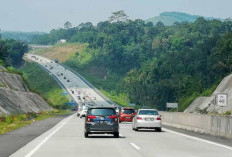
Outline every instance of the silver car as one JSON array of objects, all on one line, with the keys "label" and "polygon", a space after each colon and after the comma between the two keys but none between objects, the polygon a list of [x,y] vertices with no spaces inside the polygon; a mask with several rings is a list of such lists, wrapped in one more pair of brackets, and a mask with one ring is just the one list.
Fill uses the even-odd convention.
[{"label": "silver car", "polygon": [[161,118],[161,117],[157,111],[153,109],[139,109],[136,115],[133,120],[132,128],[133,130],[138,131],[138,129],[155,129],[157,131],[161,132],[162,125]]}]

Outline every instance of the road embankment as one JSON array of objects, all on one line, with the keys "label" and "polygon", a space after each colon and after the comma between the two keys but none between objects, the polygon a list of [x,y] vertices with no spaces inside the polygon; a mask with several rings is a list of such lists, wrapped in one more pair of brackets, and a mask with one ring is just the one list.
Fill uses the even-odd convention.
[{"label": "road embankment", "polygon": [[209,115],[207,115],[190,113],[172,112],[160,112],[161,116],[162,114],[162,119],[163,125],[169,126],[181,129],[207,134],[229,138],[232,138],[232,116]]}]

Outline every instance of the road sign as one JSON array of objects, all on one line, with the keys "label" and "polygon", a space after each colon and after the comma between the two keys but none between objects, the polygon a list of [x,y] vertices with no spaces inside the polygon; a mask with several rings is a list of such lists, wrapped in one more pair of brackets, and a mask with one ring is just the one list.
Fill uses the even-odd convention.
[{"label": "road sign", "polygon": [[68,93],[62,93],[62,95],[68,95]]},{"label": "road sign", "polygon": [[75,105],[75,103],[71,102],[69,102],[65,104],[69,105]]},{"label": "road sign", "polygon": [[228,95],[224,93],[220,93],[216,95],[216,105],[220,106],[221,107],[226,107],[228,104]]},{"label": "road sign", "polygon": [[166,106],[166,108],[178,108],[178,103],[167,103]]}]

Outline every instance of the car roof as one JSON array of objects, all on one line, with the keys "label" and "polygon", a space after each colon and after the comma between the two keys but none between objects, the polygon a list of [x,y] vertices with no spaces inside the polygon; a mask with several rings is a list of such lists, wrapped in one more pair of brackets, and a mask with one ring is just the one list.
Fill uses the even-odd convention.
[{"label": "car roof", "polygon": [[132,109],[135,110],[132,108],[128,107],[124,107],[123,110],[128,109]]},{"label": "car roof", "polygon": [[153,110],[158,111],[155,109],[139,109],[139,111],[142,110]]},{"label": "car roof", "polygon": [[116,109],[113,107],[101,107],[91,106],[90,109]]}]

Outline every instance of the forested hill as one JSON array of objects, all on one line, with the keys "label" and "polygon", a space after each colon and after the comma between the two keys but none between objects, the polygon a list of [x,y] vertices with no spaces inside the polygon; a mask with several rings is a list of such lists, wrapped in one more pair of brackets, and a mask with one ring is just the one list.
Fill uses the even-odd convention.
[{"label": "forested hill", "polygon": [[[65,25],[65,28],[53,30],[48,34],[40,36],[34,42],[40,44],[51,44],[55,43],[62,38],[66,39],[70,42],[74,42],[89,43],[89,48],[94,51],[88,51],[88,57],[92,60],[85,64],[95,64],[99,66],[104,66],[108,70],[108,74],[115,73],[120,74],[123,81],[116,84],[113,90],[122,92],[121,90],[129,95],[130,101],[138,104],[155,107],[164,110],[166,102],[179,102],[181,110],[185,109],[194,98],[201,94],[210,94],[211,89],[207,90],[217,83],[225,76],[231,72],[232,68],[232,21],[206,20],[200,17],[193,23],[176,23],[171,26],[166,26],[160,22],[153,26],[152,22],[146,23],[142,20],[125,20],[125,18],[111,17],[114,18],[114,22],[105,21],[101,22],[94,26],[90,23],[84,23],[74,28],[68,21]],[[82,61],[77,52],[73,59]],[[72,66],[79,66],[77,64]]]},{"label": "forested hill", "polygon": [[6,31],[1,31],[0,34],[1,32],[2,39],[9,40],[11,39],[18,40],[26,42],[30,42],[32,40],[37,36],[39,35],[46,34],[42,32],[22,32]]},{"label": "forested hill", "polygon": [[[159,21],[163,23],[165,25],[169,25],[169,26],[175,23],[176,22],[189,22],[191,23],[196,21],[200,16],[187,14],[188,13],[174,12],[164,12],[162,13],[158,16],[150,18],[151,19],[146,20],[146,22],[152,22],[153,24],[157,24]],[[205,17],[205,19],[210,20],[216,19],[212,17]],[[217,19],[220,20],[222,19]]]}]

